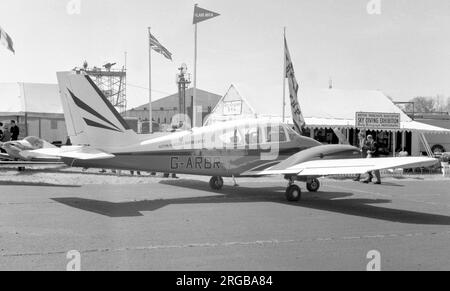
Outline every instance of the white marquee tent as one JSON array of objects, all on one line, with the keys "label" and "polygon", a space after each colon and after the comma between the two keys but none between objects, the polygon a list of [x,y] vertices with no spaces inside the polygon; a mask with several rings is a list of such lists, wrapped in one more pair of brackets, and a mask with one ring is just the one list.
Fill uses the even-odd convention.
[{"label": "white marquee tent", "polygon": [[25,112],[30,113],[55,114],[62,114],[63,112],[59,94],[59,90],[57,84],[16,83],[2,83],[0,86],[0,113],[3,115],[23,115]]},{"label": "white marquee tent", "polygon": [[[409,132],[414,132],[432,134],[450,134],[450,130],[417,122],[413,120],[408,116],[389,99],[386,95],[379,91],[357,90],[319,89],[302,89],[300,92],[299,100],[306,122],[308,128],[331,128],[348,129],[355,128],[355,122],[356,112],[367,112],[396,113],[400,114],[401,120],[401,125],[398,131]],[[287,108],[287,111],[291,109]]]},{"label": "white marquee tent", "polygon": [[0,121],[6,123],[13,119],[18,121],[21,129],[21,138],[28,136],[35,136],[43,138],[51,142],[56,141],[60,141],[65,142],[67,135],[62,106],[61,104],[58,85],[54,84],[18,83],[0,83]]}]

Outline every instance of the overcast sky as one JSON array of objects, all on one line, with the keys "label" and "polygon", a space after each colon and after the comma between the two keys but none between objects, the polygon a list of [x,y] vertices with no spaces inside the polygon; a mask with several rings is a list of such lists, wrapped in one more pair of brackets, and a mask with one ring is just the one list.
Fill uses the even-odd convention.
[{"label": "overcast sky", "polygon": [[[177,91],[175,80],[176,69],[185,61],[192,73],[194,49],[193,5],[198,2],[201,7],[221,13],[220,17],[199,24],[199,52],[198,87],[223,96],[232,82],[260,113],[281,114],[283,47],[282,30],[287,25],[287,38],[300,86],[326,88],[331,75],[336,89],[380,89],[397,100],[408,100],[417,95],[434,96],[438,94],[450,95],[450,0],[381,0],[381,15],[369,15],[366,8],[369,0],[196,0],[81,0],[81,13],[71,15],[66,11],[68,0],[1,0],[0,24],[14,39],[16,52],[15,56],[5,49],[0,47],[0,82],[33,82],[56,83],[56,71],[69,70],[87,60],[91,66],[100,66],[110,61],[124,64],[124,52],[128,51],[128,83],[144,87],[148,86],[147,26],[151,26],[153,34],[174,54],[174,63],[159,55],[153,53],[153,89],[157,91],[154,95],[158,98]],[[147,91],[129,86],[128,95],[130,108],[142,104],[147,100]]]}]

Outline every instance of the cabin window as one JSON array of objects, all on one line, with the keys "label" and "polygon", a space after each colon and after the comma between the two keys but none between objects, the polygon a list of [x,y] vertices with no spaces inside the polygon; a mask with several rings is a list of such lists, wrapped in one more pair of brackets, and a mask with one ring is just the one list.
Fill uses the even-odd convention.
[{"label": "cabin window", "polygon": [[256,127],[246,128],[244,130],[245,144],[248,145],[255,145],[259,143],[259,138],[258,138],[260,133],[257,127],[255,126]]},{"label": "cabin window", "polygon": [[285,142],[288,141],[286,133],[283,126],[281,126],[278,128],[279,134],[279,140],[277,141],[281,142]]},{"label": "cabin window", "polygon": [[265,127],[259,129],[264,133],[264,136],[259,138],[261,141],[265,143],[278,142],[286,142],[289,140],[285,130],[283,126],[266,125]]},{"label": "cabin window", "polygon": [[240,132],[237,128],[231,128],[229,129],[228,129],[223,133],[219,136],[220,141],[225,145],[228,146],[233,145],[237,146],[239,145],[243,145],[243,140],[242,136]]},{"label": "cabin window", "polygon": [[291,141],[295,140],[296,137],[298,137],[298,135],[293,129],[288,126],[285,127],[287,128],[285,128],[288,133],[289,140]]}]

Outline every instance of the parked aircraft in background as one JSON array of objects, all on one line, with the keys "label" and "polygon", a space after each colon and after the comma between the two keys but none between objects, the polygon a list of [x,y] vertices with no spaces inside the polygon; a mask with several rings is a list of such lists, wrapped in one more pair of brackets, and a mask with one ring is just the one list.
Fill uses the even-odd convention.
[{"label": "parked aircraft in background", "polygon": [[4,150],[7,153],[0,153],[0,159],[4,161],[0,161],[0,166],[15,166],[20,167],[36,165],[55,165],[62,164],[60,157],[54,156],[49,156],[44,154],[33,152],[33,150],[42,149],[49,149],[57,147],[43,140],[36,137],[28,137],[22,140],[5,142],[0,144],[0,148]]},{"label": "parked aircraft in background", "polygon": [[58,148],[44,148],[33,152],[53,156],[59,156],[67,165],[75,167],[131,170],[212,176],[210,183],[212,189],[219,190],[224,186],[223,177],[260,177],[268,175],[282,175],[289,181],[285,196],[290,201],[298,201],[301,197],[301,188],[294,183],[300,181],[307,182],[307,189],[314,192],[319,190],[320,184],[318,177],[341,174],[363,174],[369,171],[396,168],[409,168],[436,164],[436,159],[420,157],[361,159],[359,149],[348,145],[322,145],[313,139],[299,135],[286,124],[274,124],[268,120],[255,119],[235,121],[198,128],[157,137],[140,136],[130,129],[124,120],[89,77],[82,72],[58,72],[58,79],[67,128],[73,146]]}]

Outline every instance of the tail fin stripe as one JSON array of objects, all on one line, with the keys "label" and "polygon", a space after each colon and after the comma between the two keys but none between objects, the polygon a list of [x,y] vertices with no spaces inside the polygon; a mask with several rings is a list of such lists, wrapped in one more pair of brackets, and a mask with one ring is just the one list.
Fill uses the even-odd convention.
[{"label": "tail fin stripe", "polygon": [[114,107],[107,99],[103,93],[92,80],[88,75],[85,75],[86,78],[91,85],[107,106],[124,128],[125,130],[129,130],[130,128],[126,122],[122,117],[117,111]]},{"label": "tail fin stripe", "polygon": [[69,88],[68,90],[69,92],[76,105],[80,108],[93,115],[105,122],[109,124],[118,130],[119,130],[119,128],[100,114],[93,109],[81,100],[75,96],[71,90]]},{"label": "tail fin stripe", "polygon": [[84,118],[83,118],[87,125],[90,126],[99,128],[103,129],[112,130],[110,131],[122,132],[118,130],[101,124],[91,120]]}]

